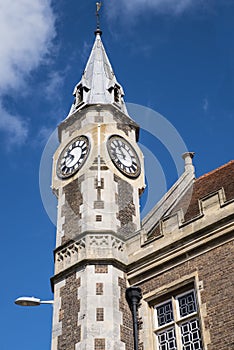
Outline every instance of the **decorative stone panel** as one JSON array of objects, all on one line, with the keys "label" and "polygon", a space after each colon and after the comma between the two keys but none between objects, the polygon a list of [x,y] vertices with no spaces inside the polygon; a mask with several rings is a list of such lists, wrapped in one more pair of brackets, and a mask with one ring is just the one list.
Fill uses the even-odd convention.
[{"label": "decorative stone panel", "polygon": [[59,273],[61,271],[73,265],[79,261],[79,259],[83,254],[84,250],[86,246],[86,242],[84,238],[80,240],[75,242],[59,250],[55,253],[55,273]]},{"label": "decorative stone panel", "polygon": [[94,202],[94,209],[104,209],[104,201],[100,200],[98,200]]},{"label": "decorative stone panel", "polygon": [[95,273],[108,273],[108,265],[102,265],[96,264],[95,267]]},{"label": "decorative stone panel", "polygon": [[88,234],[81,239],[66,245],[55,251],[55,272],[56,274],[85,259],[97,259],[110,258],[116,259],[124,263],[126,263],[127,256],[126,251],[126,247],[124,242],[114,236],[110,235],[88,235]]}]

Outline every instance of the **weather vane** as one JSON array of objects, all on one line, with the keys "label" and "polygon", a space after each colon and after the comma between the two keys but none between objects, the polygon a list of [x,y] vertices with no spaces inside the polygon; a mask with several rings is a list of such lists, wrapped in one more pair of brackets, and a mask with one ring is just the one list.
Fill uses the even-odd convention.
[{"label": "weather vane", "polygon": [[100,19],[99,12],[101,8],[102,4],[102,2],[96,2],[96,10],[97,24],[97,29],[100,29]]}]

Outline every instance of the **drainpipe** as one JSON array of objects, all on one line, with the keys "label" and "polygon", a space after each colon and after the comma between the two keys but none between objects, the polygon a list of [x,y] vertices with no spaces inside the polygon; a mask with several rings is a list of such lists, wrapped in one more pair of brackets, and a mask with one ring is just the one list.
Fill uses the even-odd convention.
[{"label": "drainpipe", "polygon": [[139,304],[140,301],[142,297],[141,289],[138,287],[134,287],[134,286],[126,289],[126,299],[128,303],[132,313],[133,322],[133,326],[134,346],[134,350],[138,350],[138,328],[137,311]]}]

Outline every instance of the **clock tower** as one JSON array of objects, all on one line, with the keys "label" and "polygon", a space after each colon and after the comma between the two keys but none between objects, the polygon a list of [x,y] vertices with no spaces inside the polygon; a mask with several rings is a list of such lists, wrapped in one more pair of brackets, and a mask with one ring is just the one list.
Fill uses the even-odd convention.
[{"label": "clock tower", "polygon": [[81,80],[74,88],[74,101],[68,116],[58,127],[60,145],[54,155],[53,165],[52,188],[58,199],[58,212],[55,256],[55,273],[52,279],[54,294],[54,304],[52,350],[98,350],[125,349],[124,334],[126,324],[123,304],[126,285],[125,273],[128,260],[126,249],[127,240],[135,235],[140,229],[139,197],[145,187],[143,155],[137,144],[139,128],[128,114],[123,97],[124,93],[114,74],[101,39],[101,29],[95,31],[95,41]]}]

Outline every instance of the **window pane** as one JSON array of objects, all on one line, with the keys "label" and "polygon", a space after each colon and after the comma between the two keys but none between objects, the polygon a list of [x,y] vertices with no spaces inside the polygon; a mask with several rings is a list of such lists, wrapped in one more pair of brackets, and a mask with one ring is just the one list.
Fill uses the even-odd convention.
[{"label": "window pane", "polygon": [[188,315],[192,313],[197,311],[196,307],[195,296],[193,291],[185,295],[182,295],[184,296],[178,298],[179,307],[180,317],[183,317]]},{"label": "window pane", "polygon": [[202,346],[200,329],[198,320],[196,319],[180,324],[181,333],[183,350],[202,350]]},{"label": "window pane", "polygon": [[158,323],[158,326],[162,326],[173,321],[173,318],[172,303],[171,301],[164,304],[159,306],[160,307],[156,307]]},{"label": "window pane", "polygon": [[158,334],[158,338],[159,350],[177,350],[176,340],[175,333],[175,329],[173,328],[166,330]]}]

